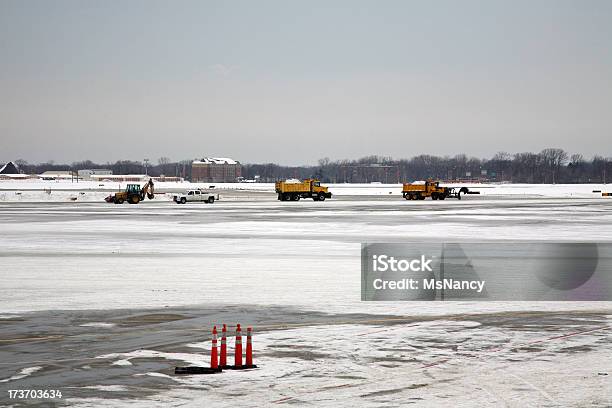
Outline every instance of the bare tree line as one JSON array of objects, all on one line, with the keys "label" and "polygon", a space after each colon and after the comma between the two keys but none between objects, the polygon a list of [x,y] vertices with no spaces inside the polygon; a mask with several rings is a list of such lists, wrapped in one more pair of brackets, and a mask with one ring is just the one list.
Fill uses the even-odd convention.
[{"label": "bare tree line", "polygon": [[[511,154],[504,152],[499,152],[489,159],[482,159],[461,154],[454,156],[419,155],[408,159],[397,159],[373,155],[354,160],[332,160],[325,158],[319,160],[317,165],[309,166],[284,166],[272,163],[262,164],[243,164],[242,169],[243,178],[269,182],[290,178],[306,178],[313,177],[329,183],[369,183],[374,182],[393,183],[431,178],[445,180],[473,180],[522,183],[605,183],[612,178],[612,158],[600,156],[587,160],[580,154],[570,154],[559,148],[547,148],[538,153],[527,152]],[[143,162],[124,160],[113,163],[98,164],[88,160],[69,164],[58,164],[51,162],[36,164],[30,164],[22,159],[15,162],[23,173],[37,174],[51,170],[69,170],[76,171],[82,169],[103,168],[112,170],[114,174],[142,174],[146,171]],[[149,164],[146,170],[149,175],[179,176],[189,180],[191,176],[191,159],[175,162],[166,157],[161,157],[154,163]]]},{"label": "bare tree line", "polygon": [[612,158],[597,156],[588,161],[580,154],[570,154],[559,148],[547,148],[538,153],[527,152],[512,154],[501,151],[489,159],[481,159],[460,154],[453,157],[428,155],[420,155],[407,159],[396,160],[389,157],[369,156],[356,160],[342,160],[332,161],[326,158],[320,160],[317,166],[290,167],[273,164],[252,164],[243,166],[243,176],[250,178],[258,175],[262,181],[273,181],[278,179],[316,177],[326,182],[339,183],[368,183],[372,182],[393,183],[431,178],[445,180],[473,180],[520,183],[604,183],[612,177]]}]

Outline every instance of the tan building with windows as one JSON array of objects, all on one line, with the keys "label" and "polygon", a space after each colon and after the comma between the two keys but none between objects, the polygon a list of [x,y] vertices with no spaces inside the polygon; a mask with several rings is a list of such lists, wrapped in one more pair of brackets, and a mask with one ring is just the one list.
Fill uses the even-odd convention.
[{"label": "tan building with windows", "polygon": [[236,182],[241,176],[241,166],[239,162],[229,158],[202,158],[192,162],[191,182]]}]

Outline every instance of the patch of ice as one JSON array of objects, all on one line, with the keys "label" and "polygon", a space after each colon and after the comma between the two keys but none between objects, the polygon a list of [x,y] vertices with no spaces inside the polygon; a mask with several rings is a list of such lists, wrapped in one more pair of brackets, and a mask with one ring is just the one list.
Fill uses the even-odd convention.
[{"label": "patch of ice", "polygon": [[42,369],[42,367],[40,366],[33,366],[35,367],[30,367],[22,369],[19,373],[8,378],[2,379],[0,379],[0,383],[3,383],[17,380],[25,378]]},{"label": "patch of ice", "polygon": [[104,359],[111,359],[120,358],[112,364],[114,365],[131,365],[131,359],[136,359],[140,358],[147,359],[156,359],[154,358],[179,361],[183,361],[187,363],[196,365],[203,364],[204,360],[202,356],[198,354],[180,353],[169,353],[152,350],[136,350],[136,351],[125,353],[115,353],[98,356],[95,358]]},{"label": "patch of ice", "polygon": [[170,379],[174,379],[174,378],[166,374],[155,372],[148,372],[144,374],[136,374],[139,375],[144,375],[152,377],[166,378]]},{"label": "patch of ice", "polygon": [[89,327],[104,328],[108,328],[116,326],[117,325],[113,323],[101,322],[93,322],[89,323],[81,324],[80,327]]},{"label": "patch of ice", "polygon": [[123,360],[118,360],[112,363],[112,365],[121,366],[130,366],[133,364],[128,360],[130,359],[121,359]]},{"label": "patch of ice", "polygon": [[92,386],[86,386],[82,388],[88,389],[92,389],[101,391],[114,392],[123,392],[128,391],[127,387],[123,385],[96,385]]}]

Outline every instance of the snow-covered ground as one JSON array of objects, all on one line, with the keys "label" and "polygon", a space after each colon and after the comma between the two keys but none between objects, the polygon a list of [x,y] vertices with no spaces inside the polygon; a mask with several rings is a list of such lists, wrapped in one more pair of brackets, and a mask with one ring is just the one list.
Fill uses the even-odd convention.
[{"label": "snow-covered ground", "polygon": [[[360,242],[400,242],[413,239],[484,240],[570,240],[603,241],[611,239],[612,211],[610,201],[589,199],[471,200],[437,202],[377,201],[341,201],[281,203],[273,200],[259,202],[225,202],[179,206],[163,201],[140,206],[66,203],[59,205],[28,204],[0,206],[2,270],[3,282],[0,292],[4,312],[55,309],[96,309],[110,307],[153,307],[217,302],[232,304],[236,301],[270,305],[291,305],[332,312],[406,313],[405,304],[360,303]],[[410,313],[426,313],[429,307],[445,308],[434,304]]]},{"label": "snow-covered ground", "polygon": [[[278,202],[272,193],[269,198],[179,206],[160,199],[137,205],[109,205],[102,202],[0,203],[0,339],[8,345],[0,354],[0,387],[21,388],[61,382],[67,403],[78,406],[224,406],[235,403],[248,406],[288,404],[379,406],[434,405],[482,406],[609,405],[612,303],[444,302],[360,302],[360,243],[419,240],[537,240],[612,241],[612,202],[603,198],[499,197],[487,196],[440,202],[348,197],[342,200]],[[199,315],[199,336],[185,337],[182,330],[166,323],[136,333],[118,319],[104,319],[104,309],[129,309],[142,314],[147,307],[179,313],[177,307],[212,308],[222,315],[231,309],[231,322],[251,320],[248,310],[287,310],[282,326],[261,322],[255,328],[256,372],[230,372],[208,377],[173,377],[166,366],[207,362],[209,327],[222,321],[208,312]],[[68,315],[73,320],[62,330],[44,323],[33,310],[57,318]],[[326,316],[322,325],[303,321],[312,315]],[[178,333],[171,340],[152,338],[158,331],[171,334]],[[521,317],[529,311],[547,312],[536,318]]]},{"label": "snow-covered ground", "polygon": [[[231,404],[258,406],[303,404],[327,407],[345,406],[350,403],[368,407],[417,405],[471,407],[494,406],[582,406],[587,402],[592,406],[605,406],[612,400],[604,393],[611,381],[602,374],[609,372],[609,357],[612,347],[606,340],[609,336],[601,327],[581,336],[579,332],[580,322],[564,329],[569,336],[562,341],[537,331],[512,332],[504,327],[483,327],[480,322],[465,320],[436,320],[438,321],[389,326],[337,325],[301,328],[261,334],[255,337],[257,346],[262,352],[255,357],[261,369],[243,372],[229,371],[213,376],[178,377],[161,374],[177,384],[177,389],[157,396],[155,403],[150,398],[130,401],[137,407],[177,405],[188,399],[193,406],[223,407]],[[193,365],[205,365],[208,360],[209,341],[188,345],[194,349],[194,353],[163,353],[147,350],[99,356],[100,359],[111,359],[115,365],[131,365],[131,361],[161,358]],[[109,401],[99,398],[74,400],[76,406],[113,406],[116,402],[108,392]],[[599,343],[599,350],[581,355],[575,351],[592,347]],[[143,375],[161,375],[153,371]]]}]

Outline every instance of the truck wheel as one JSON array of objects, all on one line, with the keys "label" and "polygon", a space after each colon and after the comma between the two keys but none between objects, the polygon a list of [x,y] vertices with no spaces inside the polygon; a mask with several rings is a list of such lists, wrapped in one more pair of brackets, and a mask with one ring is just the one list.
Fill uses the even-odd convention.
[{"label": "truck wheel", "polygon": [[440,195],[439,198],[439,200],[443,200],[447,197],[444,195]]},{"label": "truck wheel", "polygon": [[431,196],[432,200],[438,200],[438,194],[436,193],[432,193]]},{"label": "truck wheel", "polygon": [[295,197],[295,201],[300,201],[301,197],[300,195],[296,195]]},{"label": "truck wheel", "polygon": [[460,191],[457,195],[457,199],[460,200],[461,200],[461,193]]},{"label": "truck wheel", "polygon": [[291,194],[287,193],[284,193],[283,197],[283,201],[290,201],[291,199]]},{"label": "truck wheel", "polygon": [[326,198],[324,193],[320,193],[318,196],[319,201],[325,201],[325,197]]},{"label": "truck wheel", "polygon": [[215,198],[211,196],[211,197],[208,198],[208,203],[213,204],[215,200]]},{"label": "truck wheel", "polygon": [[130,197],[128,201],[129,201],[130,204],[138,204],[140,201],[140,197],[138,195],[134,195]]},{"label": "truck wheel", "polygon": [[186,199],[187,198],[183,197],[180,199],[180,203],[182,204],[185,204],[186,203]]}]

